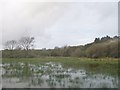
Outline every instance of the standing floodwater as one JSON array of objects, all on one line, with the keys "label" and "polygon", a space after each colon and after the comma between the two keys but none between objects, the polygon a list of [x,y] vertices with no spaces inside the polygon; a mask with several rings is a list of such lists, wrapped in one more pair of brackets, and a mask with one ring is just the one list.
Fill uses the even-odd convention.
[{"label": "standing floodwater", "polygon": [[43,64],[36,64],[24,63],[21,62],[17,63],[4,63],[2,67],[2,77],[3,75],[2,82],[2,87],[5,88],[117,88],[118,86],[118,79],[117,75],[107,75],[102,73],[96,74],[91,73],[90,71],[86,71],[85,69],[81,69],[65,68],[60,64],[59,63],[55,63],[51,62]]}]

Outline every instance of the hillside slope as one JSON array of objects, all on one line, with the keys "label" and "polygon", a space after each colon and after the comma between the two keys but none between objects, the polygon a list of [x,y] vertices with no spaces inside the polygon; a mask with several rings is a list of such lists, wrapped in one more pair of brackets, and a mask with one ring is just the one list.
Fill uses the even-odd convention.
[{"label": "hillside slope", "polygon": [[112,38],[108,36],[100,38],[95,38],[94,42],[84,45],[76,46],[66,46],[59,48],[60,47],[56,47],[53,49],[48,49],[34,50],[36,49],[30,50],[3,50],[2,53],[2,57],[5,58],[20,58],[37,57],[35,58],[44,57],[52,56],[56,57],[58,56],[61,57],[83,57],[98,58],[106,57],[119,58],[120,52],[120,48],[119,50],[120,44],[120,37],[116,36],[115,36]]}]

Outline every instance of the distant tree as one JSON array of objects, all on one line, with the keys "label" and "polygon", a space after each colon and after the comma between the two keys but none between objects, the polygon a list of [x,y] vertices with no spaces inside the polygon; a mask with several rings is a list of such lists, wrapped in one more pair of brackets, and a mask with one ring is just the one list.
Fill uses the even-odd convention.
[{"label": "distant tree", "polygon": [[13,40],[11,40],[6,42],[5,43],[5,49],[12,50],[14,50],[15,49],[17,45],[17,41]]},{"label": "distant tree", "polygon": [[70,57],[71,51],[70,50],[70,46],[64,45],[66,46],[64,46],[61,48],[62,52],[62,56],[68,57],[69,55]]},{"label": "distant tree", "polygon": [[56,50],[60,48],[56,46],[53,48],[56,49]]},{"label": "distant tree", "polygon": [[111,39],[111,37],[107,35],[106,37],[102,37],[101,40],[103,42]]},{"label": "distant tree", "polygon": [[60,56],[60,48],[56,46],[55,46],[53,50],[51,52],[51,56]]},{"label": "distant tree", "polygon": [[15,49],[18,50],[22,50],[22,49],[18,43]]},{"label": "distant tree", "polygon": [[77,49],[76,48],[74,52],[72,52],[72,56],[76,57],[80,57],[81,55],[80,56],[81,50],[82,49],[78,48]]},{"label": "distant tree", "polygon": [[119,36],[114,36],[113,39],[119,39]]},{"label": "distant tree", "polygon": [[24,50],[28,50],[32,48],[34,45],[34,37],[22,37],[19,41],[19,43],[20,47]]},{"label": "distant tree", "polygon": [[100,38],[95,38],[94,42],[97,43],[100,41]]},{"label": "distant tree", "polygon": [[46,51],[47,49],[46,48],[42,48],[42,51]]}]

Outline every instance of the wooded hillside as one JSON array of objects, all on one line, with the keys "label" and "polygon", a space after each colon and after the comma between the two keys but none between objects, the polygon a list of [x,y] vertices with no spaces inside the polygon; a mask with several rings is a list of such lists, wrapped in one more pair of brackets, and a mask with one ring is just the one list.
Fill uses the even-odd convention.
[{"label": "wooded hillside", "polygon": [[58,57],[56,56],[63,57],[84,57],[97,58],[108,57],[119,58],[120,52],[120,48],[119,50],[120,44],[120,37],[118,36],[111,37],[107,36],[105,37],[99,38],[95,38],[94,42],[84,45],[74,46],[64,46],[60,48],[58,47],[53,48],[55,49],[44,49],[46,48],[39,50],[31,49],[27,50],[23,49],[16,49],[12,50],[6,49],[2,51],[2,57],[5,58],[29,58],[27,57],[32,58],[47,57],[51,56]]}]

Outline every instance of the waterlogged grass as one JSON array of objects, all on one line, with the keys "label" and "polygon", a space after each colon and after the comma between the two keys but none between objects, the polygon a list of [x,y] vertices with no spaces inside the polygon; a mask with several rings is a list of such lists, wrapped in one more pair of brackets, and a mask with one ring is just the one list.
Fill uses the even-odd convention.
[{"label": "waterlogged grass", "polygon": [[60,63],[66,68],[74,68],[78,69],[81,68],[92,72],[93,73],[102,73],[113,74],[117,75],[118,71],[118,64],[119,60],[114,58],[102,58],[96,59],[88,58],[84,58],[68,57],[45,57],[43,58],[3,58],[2,63],[16,63],[21,62],[26,63],[37,64],[35,65],[39,64],[43,64],[47,62],[53,62]]},{"label": "waterlogged grass", "polygon": [[[98,87],[99,88],[111,88],[118,87],[118,63],[118,59],[108,58],[95,59],[87,58],[59,57],[45,57],[43,58],[22,58],[18,59],[12,58],[4,58],[2,64],[3,62],[2,69],[3,83],[3,87],[14,87],[18,86],[19,87],[23,87],[19,84],[21,83],[26,88],[29,83],[29,87],[41,87],[46,87],[46,83],[48,85],[47,87],[55,88],[54,87],[60,88],[58,87],[65,88],[92,88],[90,87],[94,88]],[[17,85],[12,86],[14,82]],[[26,82],[27,84],[26,86],[25,84]]]}]

